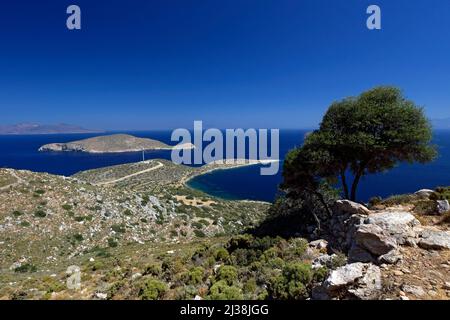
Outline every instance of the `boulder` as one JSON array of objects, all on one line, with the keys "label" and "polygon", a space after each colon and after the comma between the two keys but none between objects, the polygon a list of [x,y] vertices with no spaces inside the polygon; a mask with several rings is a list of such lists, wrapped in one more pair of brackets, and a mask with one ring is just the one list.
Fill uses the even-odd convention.
[{"label": "boulder", "polygon": [[423,189],[416,191],[414,194],[419,197],[424,198],[429,198],[431,194],[435,193],[434,192],[433,190],[427,189]]},{"label": "boulder", "polygon": [[381,282],[381,273],[380,268],[370,263],[363,263],[357,262],[339,268],[331,272],[328,278],[324,281],[323,286],[329,296],[334,297],[340,296],[340,297],[364,299],[371,299],[375,298],[382,287]]},{"label": "boulder", "polygon": [[418,244],[421,248],[432,250],[437,250],[450,249],[450,233],[448,232],[438,230],[424,229],[421,234],[421,238]]},{"label": "boulder", "polygon": [[66,283],[68,289],[71,290],[80,290],[81,288],[81,274],[80,267],[76,266],[77,265],[72,265],[67,268],[66,273],[68,276]]},{"label": "boulder", "polygon": [[350,285],[356,283],[357,279],[362,278],[364,271],[366,267],[366,264],[358,262],[356,263],[349,264],[332,271],[328,277],[324,282],[324,287],[329,291],[333,291]]},{"label": "boulder", "polygon": [[410,238],[414,238],[418,237],[413,227],[419,226],[420,222],[410,213],[405,211],[386,211],[373,214],[368,217],[365,222],[367,224],[373,224],[378,226],[383,229],[385,233],[395,238],[398,244],[404,244]]},{"label": "boulder", "polygon": [[348,289],[349,293],[353,294],[357,298],[363,300],[372,299],[376,298],[382,288],[381,271],[379,267],[372,264],[369,264],[362,278],[358,280],[357,284],[354,288]]},{"label": "boulder", "polygon": [[436,206],[438,214],[440,214],[440,215],[449,211],[450,211],[450,205],[448,200],[437,200],[436,202]]},{"label": "boulder", "polygon": [[333,212],[336,214],[340,214],[347,213],[352,215],[355,214],[363,215],[367,215],[371,212],[368,208],[361,204],[347,200],[337,200],[334,204],[333,208]]},{"label": "boulder", "polygon": [[403,259],[403,257],[399,251],[400,250],[395,249],[393,250],[392,250],[386,254],[382,255],[379,257],[378,258],[378,263],[383,264],[395,264],[401,260]]},{"label": "boulder", "polygon": [[319,250],[327,248],[328,244],[328,242],[327,241],[323,239],[319,239],[319,240],[312,241],[309,243],[309,247],[314,248]]},{"label": "boulder", "polygon": [[364,224],[359,226],[355,233],[354,238],[357,245],[365,249],[376,256],[384,255],[397,247],[396,240],[388,234],[379,226],[375,224]]},{"label": "boulder", "polygon": [[407,285],[403,285],[401,289],[402,289],[403,292],[411,294],[419,297],[425,295],[425,292],[423,288],[419,286]]},{"label": "boulder", "polygon": [[361,262],[366,263],[371,262],[375,262],[374,258],[368,251],[363,248],[362,248],[355,243],[353,243],[353,244],[348,252],[348,260],[350,263],[357,262]]}]

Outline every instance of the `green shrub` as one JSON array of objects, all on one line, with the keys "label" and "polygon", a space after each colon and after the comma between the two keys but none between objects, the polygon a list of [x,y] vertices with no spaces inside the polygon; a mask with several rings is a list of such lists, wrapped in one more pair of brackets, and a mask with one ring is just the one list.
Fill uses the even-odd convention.
[{"label": "green shrub", "polygon": [[335,254],[337,255],[331,259],[331,263],[329,267],[333,270],[343,266],[347,264],[347,258],[345,254],[339,252],[339,253]]},{"label": "green shrub", "polygon": [[21,221],[20,224],[22,227],[29,227],[31,224],[27,221]]},{"label": "green shrub", "polygon": [[193,221],[191,224],[192,227],[198,229],[202,229],[204,227],[203,224],[197,221]]},{"label": "green shrub", "polygon": [[139,297],[143,300],[153,300],[162,299],[167,290],[167,288],[166,284],[156,279],[152,278],[147,280],[141,285],[141,287],[139,291]]},{"label": "green shrub", "polygon": [[191,285],[196,285],[202,283],[204,275],[204,269],[201,267],[195,267],[190,270],[187,273],[186,278],[187,276],[186,283],[186,284]]},{"label": "green shrub", "polygon": [[14,271],[18,273],[28,273],[35,272],[37,271],[37,267],[35,265],[28,263],[27,263],[15,268]]},{"label": "green shrub", "polygon": [[203,231],[199,230],[195,230],[193,231],[196,237],[202,238],[206,237],[206,235]]},{"label": "green shrub", "polygon": [[244,293],[251,294],[255,292],[257,288],[257,283],[255,279],[253,278],[251,278],[244,284],[243,289]]},{"label": "green shrub", "polygon": [[417,198],[416,196],[408,194],[405,194],[401,195],[395,195],[383,200],[381,204],[388,206],[392,206],[399,205],[412,202],[414,200]]},{"label": "green shrub", "polygon": [[36,192],[35,193],[39,195],[41,195],[45,194],[45,190],[39,189],[34,191]]},{"label": "green shrub", "polygon": [[227,284],[232,285],[237,279],[237,274],[238,276],[237,270],[235,267],[231,266],[223,266],[219,268],[217,274],[216,279],[220,281],[221,280],[225,281]]},{"label": "green shrub", "polygon": [[34,215],[36,217],[43,218],[47,216],[46,212],[43,211],[43,210],[39,210],[35,212]]},{"label": "green shrub", "polygon": [[22,216],[24,213],[20,211],[16,211],[18,210],[14,211],[13,210],[12,214],[17,217],[20,216]]},{"label": "green shrub", "polygon": [[379,205],[382,203],[382,198],[378,196],[373,196],[375,197],[370,198],[368,203],[370,208],[374,206]]},{"label": "green shrub", "polygon": [[132,214],[132,211],[130,209],[126,209],[124,212],[124,215],[129,216],[133,215]]},{"label": "green shrub", "polygon": [[72,210],[72,206],[68,204],[64,204],[63,206],[62,204],[62,208],[67,211],[68,211]]},{"label": "green shrub", "polygon": [[435,201],[431,200],[423,200],[416,202],[413,211],[416,213],[424,215],[433,215],[436,211],[437,210]]},{"label": "green shrub", "polygon": [[240,288],[233,286],[228,285],[226,281],[221,280],[215,283],[211,286],[209,294],[207,297],[208,300],[242,300],[243,298],[242,292]]},{"label": "green shrub", "polygon": [[214,257],[216,260],[217,261],[227,262],[228,261],[230,256],[228,252],[225,248],[220,248],[216,250],[214,254]]},{"label": "green shrub", "polygon": [[112,247],[116,247],[118,246],[118,242],[112,238],[108,238],[108,246],[114,248]]},{"label": "green shrub", "polygon": [[73,234],[73,239],[79,242],[83,241],[84,238],[83,237],[81,234],[75,234],[74,236]]},{"label": "green shrub", "polygon": [[437,187],[435,191],[430,197],[431,200],[450,200],[450,187]]},{"label": "green shrub", "polygon": [[126,231],[126,229],[124,225],[122,224],[114,224],[116,225],[112,225],[111,228],[114,232],[119,233],[125,233]]},{"label": "green shrub", "polygon": [[269,282],[268,291],[270,296],[274,299],[284,299],[301,300],[305,299],[309,296],[308,292],[308,288],[313,278],[313,273],[309,264],[295,263],[287,263],[282,271],[282,275],[271,278]]},{"label": "green shrub", "polygon": [[151,264],[147,266],[146,266],[143,274],[145,275],[149,275],[154,276],[156,277],[161,275],[162,273],[162,267],[158,264]]},{"label": "green shrub", "polygon": [[202,219],[198,221],[200,223],[204,225],[205,226],[209,226],[210,225],[209,221],[206,220],[206,219]]}]

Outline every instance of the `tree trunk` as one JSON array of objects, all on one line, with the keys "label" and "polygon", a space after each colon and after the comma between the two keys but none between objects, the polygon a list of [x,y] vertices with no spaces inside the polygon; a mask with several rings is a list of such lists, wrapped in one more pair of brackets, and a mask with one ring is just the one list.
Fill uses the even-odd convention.
[{"label": "tree trunk", "polygon": [[343,186],[344,194],[345,199],[349,199],[349,193],[348,186],[346,181],[345,170],[342,170],[341,173],[341,181]]},{"label": "tree trunk", "polygon": [[356,193],[359,182],[362,175],[364,171],[364,167],[362,164],[356,175],[355,176],[353,183],[352,183],[350,200],[352,201],[356,201]]},{"label": "tree trunk", "polygon": [[327,204],[323,196],[320,192],[315,192],[316,196],[318,197],[320,202],[321,202],[325,209],[329,217],[333,216],[332,215],[332,213]]}]

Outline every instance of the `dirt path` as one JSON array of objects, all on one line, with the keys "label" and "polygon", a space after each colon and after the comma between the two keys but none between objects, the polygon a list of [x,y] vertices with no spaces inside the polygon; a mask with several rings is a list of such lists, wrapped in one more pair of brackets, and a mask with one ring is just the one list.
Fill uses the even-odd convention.
[{"label": "dirt path", "polygon": [[137,172],[120,178],[113,180],[102,182],[96,183],[93,185],[100,186],[112,184],[123,181],[132,177],[136,176],[152,171],[156,170],[163,167],[164,166],[163,163],[159,162],[158,163],[156,166]]}]

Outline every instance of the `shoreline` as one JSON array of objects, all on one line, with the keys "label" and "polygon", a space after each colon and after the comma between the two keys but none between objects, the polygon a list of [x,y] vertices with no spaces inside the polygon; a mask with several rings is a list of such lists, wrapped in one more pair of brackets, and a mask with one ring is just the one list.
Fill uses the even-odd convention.
[{"label": "shoreline", "polygon": [[[260,203],[269,204],[272,202],[259,200],[241,199],[228,199],[213,195],[203,190],[189,186],[188,183],[193,179],[199,176],[209,174],[215,171],[222,170],[228,170],[241,168],[250,166],[259,165],[265,165],[276,162],[280,162],[282,160],[256,160],[238,159],[236,160],[230,160],[211,162],[197,169],[201,172],[197,172],[181,180],[180,184],[191,189],[203,192],[210,196],[218,198],[222,200],[229,201],[240,201],[252,203]],[[218,166],[203,170],[201,169],[208,167],[206,166]],[[222,165],[223,167],[219,166]]]}]

